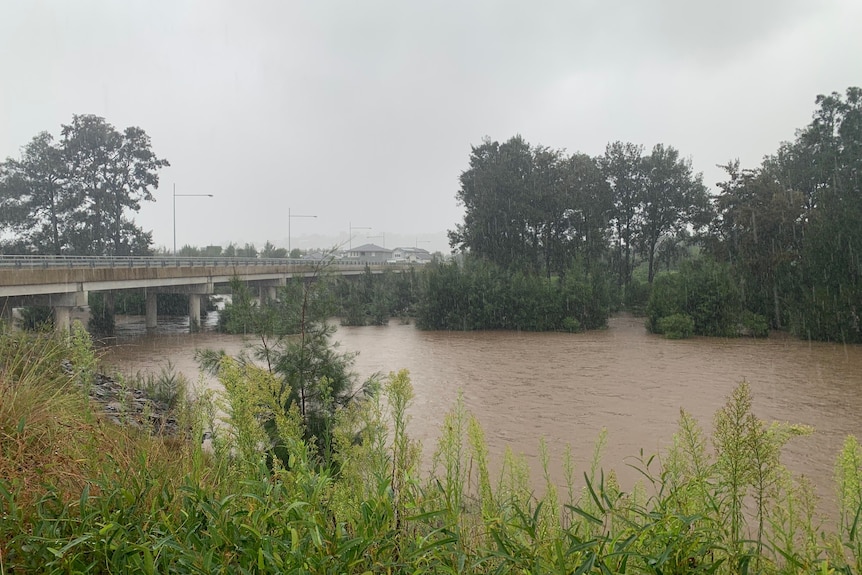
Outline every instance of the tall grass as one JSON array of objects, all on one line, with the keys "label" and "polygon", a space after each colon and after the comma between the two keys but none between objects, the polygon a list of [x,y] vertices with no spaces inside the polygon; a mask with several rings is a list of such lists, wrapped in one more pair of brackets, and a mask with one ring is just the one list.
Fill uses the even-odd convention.
[{"label": "tall grass", "polygon": [[[853,437],[847,440],[835,467],[841,510],[834,530],[819,526],[811,486],[788,472],[779,461],[782,446],[809,429],[763,422],[752,411],[750,390],[742,383],[716,415],[711,437],[684,411],[671,448],[657,456],[639,456],[634,464],[644,475],[640,487],[626,493],[600,464],[604,435],[598,438],[592,462],[564,461],[565,486],[550,480],[548,449],[538,446],[544,477],[531,479],[524,459],[508,452],[496,477],[488,469],[489,454],[481,427],[459,400],[444,419],[431,473],[420,472],[420,446],[407,435],[412,387],[407,371],[390,374],[377,394],[339,411],[332,431],[333,454],[323,462],[307,444],[299,411],[285,411],[273,405],[274,383],[266,371],[224,358],[218,368],[225,393],[188,407],[180,437],[157,437],[105,423],[89,406],[81,388],[94,369],[94,358],[85,340],[50,335],[4,334],[0,339],[0,573],[588,573],[857,573],[862,566],[859,528],[862,499],[862,449]],[[205,430],[213,435],[212,451],[200,447]],[[288,460],[272,455],[275,443],[289,453]],[[274,421],[278,442],[261,424]],[[542,484],[542,496],[531,488]]]}]

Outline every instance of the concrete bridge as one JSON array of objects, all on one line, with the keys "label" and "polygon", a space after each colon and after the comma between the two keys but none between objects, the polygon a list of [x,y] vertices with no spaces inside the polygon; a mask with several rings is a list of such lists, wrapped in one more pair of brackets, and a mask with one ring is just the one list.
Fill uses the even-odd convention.
[{"label": "concrete bridge", "polygon": [[141,257],[37,256],[0,256],[0,320],[11,321],[13,308],[38,305],[53,307],[55,329],[69,330],[71,311],[76,307],[88,305],[89,291],[144,290],[146,298],[146,325],[149,330],[157,325],[157,298],[159,294],[172,293],[188,294],[190,329],[195,330],[200,326],[200,296],[214,293],[214,286],[228,283],[235,277],[260,288],[262,297],[274,298],[277,288],[291,278],[317,276],[325,268],[326,273],[358,275],[363,273],[367,264],[374,273],[381,273],[385,269],[400,271],[405,266],[350,260],[330,260],[326,262],[286,259],[176,257],[172,256]]}]

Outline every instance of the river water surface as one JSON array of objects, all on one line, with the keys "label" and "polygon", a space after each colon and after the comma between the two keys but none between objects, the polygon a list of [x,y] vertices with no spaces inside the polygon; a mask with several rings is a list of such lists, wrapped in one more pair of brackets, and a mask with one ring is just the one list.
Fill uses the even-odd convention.
[{"label": "river water surface", "polygon": [[[482,423],[492,456],[497,462],[507,446],[527,457],[538,484],[541,468],[537,457],[541,437],[547,442],[553,460],[552,475],[561,481],[561,457],[567,443],[573,448],[578,476],[588,467],[596,438],[604,427],[609,435],[602,466],[617,470],[624,487],[639,476],[626,465],[632,455],[656,453],[669,445],[682,408],[695,416],[710,433],[713,415],[740,381],[748,381],[754,394],[754,409],[759,418],[811,425],[817,430],[813,436],[794,439],[786,450],[784,460],[793,471],[811,477],[827,508],[831,507],[834,460],[846,435],[862,433],[862,347],[799,341],[780,334],[764,340],[700,338],[673,341],[646,333],[641,319],[620,315],[610,320],[608,329],[580,334],[508,332],[424,332],[394,321],[387,327],[339,327],[335,336],[344,352],[359,352],[353,369],[363,378],[376,372],[385,373],[403,368],[409,369],[415,390],[409,433],[423,442],[423,455],[430,458],[444,416],[462,391],[465,405]],[[244,338],[208,332],[182,335],[183,321],[164,321],[156,334],[145,334],[142,317],[120,320],[116,343],[105,348],[104,363],[123,373],[160,369],[168,361],[195,382],[199,373],[193,358],[196,348],[213,348],[237,354],[245,345]],[[206,379],[204,385],[218,385]]]}]

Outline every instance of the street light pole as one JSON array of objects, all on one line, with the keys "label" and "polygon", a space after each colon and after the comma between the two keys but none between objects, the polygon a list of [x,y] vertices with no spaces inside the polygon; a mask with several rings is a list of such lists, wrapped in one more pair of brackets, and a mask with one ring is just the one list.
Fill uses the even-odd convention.
[{"label": "street light pole", "polygon": [[208,197],[212,198],[214,194],[176,194],[176,185],[174,182],[173,187],[173,255],[176,256],[177,255],[176,244],[176,197]]},{"label": "street light pole", "polygon": [[317,215],[291,215],[291,208],[288,208],[288,258],[291,258],[291,218],[317,218]]},{"label": "street light pole", "polygon": [[349,251],[352,250],[352,236],[353,238],[352,231],[355,230],[370,230],[373,228],[364,226],[360,227],[356,227],[351,225],[353,224],[349,222]]}]

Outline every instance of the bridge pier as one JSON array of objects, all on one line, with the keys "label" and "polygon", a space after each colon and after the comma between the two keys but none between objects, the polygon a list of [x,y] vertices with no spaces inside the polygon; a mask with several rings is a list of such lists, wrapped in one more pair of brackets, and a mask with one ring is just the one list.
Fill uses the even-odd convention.
[{"label": "bridge pier", "polygon": [[189,293],[189,328],[192,333],[200,331],[201,324],[200,303],[200,295],[195,293]]},{"label": "bridge pier", "polygon": [[145,295],[146,299],[145,310],[145,321],[146,329],[149,331],[156,329],[157,325],[157,294],[153,291],[147,290]]},{"label": "bridge pier", "polygon": [[71,330],[71,315],[72,307],[66,306],[53,306],[54,326],[55,331],[67,333]]},{"label": "bridge pier", "polygon": [[6,322],[7,314],[11,325],[11,316],[13,308],[17,307],[40,306],[52,307],[55,331],[69,333],[71,326],[71,311],[77,307],[84,307],[88,305],[88,291],[79,291],[60,294],[56,293],[26,296],[21,296],[5,298],[0,298],[0,313],[2,313],[2,320]]},{"label": "bridge pier", "polygon": [[278,289],[286,285],[286,280],[283,278],[272,280],[257,280],[249,283],[257,286],[258,290],[259,300],[261,304],[271,301],[275,301],[277,298]]},{"label": "bridge pier", "polygon": [[211,295],[214,291],[212,282],[182,285],[168,286],[151,288],[147,288],[146,293],[146,324],[148,329],[157,327],[157,295],[165,293],[176,294],[187,294],[189,298],[189,324],[190,332],[194,333],[200,330],[201,319],[200,304],[202,295]]}]

